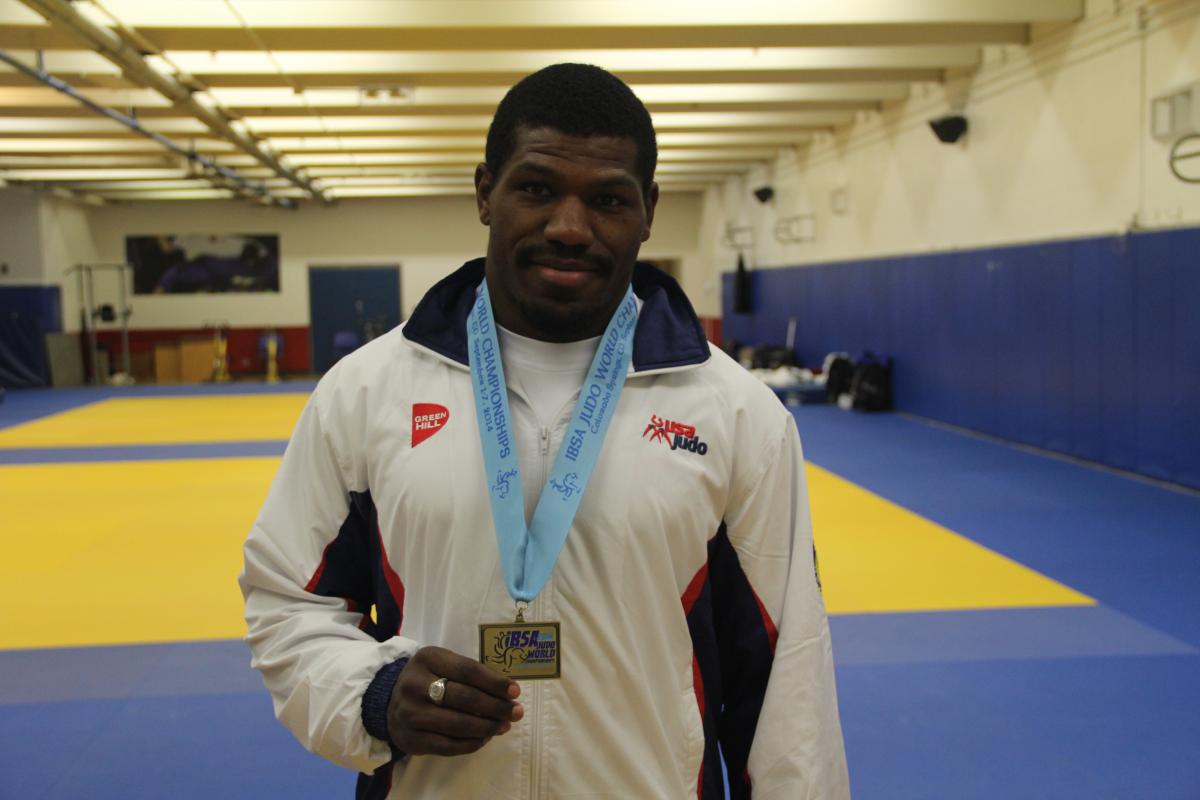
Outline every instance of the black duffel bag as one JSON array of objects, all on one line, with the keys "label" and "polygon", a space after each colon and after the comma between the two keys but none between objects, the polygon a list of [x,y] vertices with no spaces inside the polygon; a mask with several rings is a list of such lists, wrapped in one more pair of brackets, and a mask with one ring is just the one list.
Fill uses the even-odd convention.
[{"label": "black duffel bag", "polygon": [[892,396],[891,385],[892,361],[891,357],[881,357],[868,352],[859,361],[855,367],[848,392],[852,395],[854,409],[866,411],[887,411],[892,409]]}]

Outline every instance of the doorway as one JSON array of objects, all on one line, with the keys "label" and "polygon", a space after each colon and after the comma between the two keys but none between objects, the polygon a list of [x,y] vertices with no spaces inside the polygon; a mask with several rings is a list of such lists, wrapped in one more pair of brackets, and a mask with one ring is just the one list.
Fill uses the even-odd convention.
[{"label": "doorway", "polygon": [[400,322],[401,297],[400,292],[400,266],[309,266],[310,325],[312,368],[318,374],[324,373],[342,357],[368,341],[389,331]]}]

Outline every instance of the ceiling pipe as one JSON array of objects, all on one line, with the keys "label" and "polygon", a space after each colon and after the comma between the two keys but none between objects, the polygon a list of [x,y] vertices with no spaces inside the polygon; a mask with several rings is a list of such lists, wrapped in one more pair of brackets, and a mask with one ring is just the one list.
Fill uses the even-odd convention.
[{"label": "ceiling pipe", "polygon": [[295,202],[289,198],[275,197],[263,183],[248,180],[232,170],[217,163],[209,158],[184,147],[164,136],[142,126],[135,118],[97,103],[79,92],[67,83],[39,68],[29,66],[0,49],[0,61],[7,64],[23,74],[70,97],[89,109],[122,125],[137,133],[150,139],[172,152],[185,158],[191,163],[199,165],[204,171],[203,176],[216,186],[252,194],[257,198],[285,208],[295,208]]},{"label": "ceiling pipe", "polygon": [[273,155],[267,152],[252,138],[237,131],[222,114],[210,109],[193,98],[193,90],[171,76],[160,73],[148,64],[141,53],[133,49],[116,33],[91,21],[74,9],[68,0],[20,0],[26,5],[53,23],[59,24],[82,38],[102,56],[120,68],[128,78],[139,84],[153,89],[204,123],[213,133],[229,142],[302,190],[306,196],[329,203],[331,199],[309,179],[284,165]]}]

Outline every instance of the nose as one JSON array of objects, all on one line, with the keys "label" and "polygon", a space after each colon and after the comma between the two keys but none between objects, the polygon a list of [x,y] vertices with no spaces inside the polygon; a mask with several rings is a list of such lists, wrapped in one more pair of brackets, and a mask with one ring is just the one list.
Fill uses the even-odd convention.
[{"label": "nose", "polygon": [[594,239],[587,207],[580,198],[572,195],[564,195],[552,208],[544,230],[544,235],[547,240],[556,242],[567,247],[589,247]]}]

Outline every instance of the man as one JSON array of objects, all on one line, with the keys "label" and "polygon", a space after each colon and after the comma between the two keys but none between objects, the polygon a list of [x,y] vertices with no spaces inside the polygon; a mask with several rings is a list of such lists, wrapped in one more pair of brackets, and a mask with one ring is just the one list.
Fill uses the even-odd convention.
[{"label": "man", "polygon": [[705,341],[690,304],[671,278],[635,260],[654,218],[656,144],[648,112],[623,83],[596,67],[562,64],[528,76],[509,92],[497,110],[475,178],[479,218],[489,229],[487,254],[434,285],[405,324],[346,358],[324,377],[305,409],[247,547],[243,584],[250,645],[281,719],[307,748],[361,773],[360,798],[717,798],[725,796],[722,754],[734,798],[848,798],[829,637],[815,572],[802,458],[793,419],[768,390]]}]

